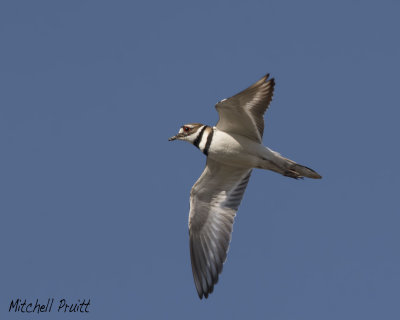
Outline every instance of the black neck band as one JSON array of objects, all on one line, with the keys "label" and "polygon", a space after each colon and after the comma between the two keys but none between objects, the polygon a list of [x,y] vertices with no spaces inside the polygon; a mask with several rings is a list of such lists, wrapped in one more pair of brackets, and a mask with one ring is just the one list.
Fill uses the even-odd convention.
[{"label": "black neck band", "polygon": [[209,135],[208,135],[205,148],[203,152],[207,157],[208,155],[208,153],[211,143],[214,132],[214,131],[213,129]]}]

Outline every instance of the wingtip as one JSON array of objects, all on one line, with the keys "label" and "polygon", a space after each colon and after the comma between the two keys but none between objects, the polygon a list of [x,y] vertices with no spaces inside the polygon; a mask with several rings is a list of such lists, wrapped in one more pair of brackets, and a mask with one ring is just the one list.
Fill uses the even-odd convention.
[{"label": "wingtip", "polygon": [[274,78],[268,78],[270,77],[270,73],[266,73],[262,79],[269,80],[270,81],[274,81]]},{"label": "wingtip", "polygon": [[273,87],[275,84],[275,79],[273,78],[269,78],[270,74],[268,73],[264,75],[260,80],[253,84],[250,88],[252,87],[256,87],[261,86],[265,84],[269,84]]},{"label": "wingtip", "polygon": [[198,292],[198,296],[200,300],[203,300],[203,296],[205,300],[206,299],[208,298],[208,293],[206,292]]},{"label": "wingtip", "polygon": [[275,78],[271,78],[269,79],[270,74],[268,73],[260,80],[263,82],[267,83],[271,83],[272,87],[273,86],[275,85]]}]

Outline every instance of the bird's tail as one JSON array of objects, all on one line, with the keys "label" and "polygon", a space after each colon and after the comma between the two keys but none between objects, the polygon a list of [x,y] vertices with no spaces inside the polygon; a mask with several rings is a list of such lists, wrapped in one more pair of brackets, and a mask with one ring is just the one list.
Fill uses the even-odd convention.
[{"label": "bird's tail", "polygon": [[272,170],[286,176],[297,179],[305,177],[315,179],[321,179],[322,177],[317,172],[310,168],[299,164],[294,161],[284,157],[278,153],[267,148],[266,149],[268,152],[263,160],[266,160],[260,168]]},{"label": "bird's tail", "polygon": [[294,163],[283,173],[286,177],[287,176],[295,178],[300,178],[305,177],[315,179],[320,179],[323,177],[322,176],[312,169],[302,165],[295,163]]}]

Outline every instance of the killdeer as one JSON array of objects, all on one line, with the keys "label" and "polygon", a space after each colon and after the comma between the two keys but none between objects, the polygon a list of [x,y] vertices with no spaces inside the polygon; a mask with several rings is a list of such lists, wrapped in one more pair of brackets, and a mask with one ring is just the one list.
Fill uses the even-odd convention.
[{"label": "killdeer", "polygon": [[275,82],[273,78],[268,80],[268,74],[261,79],[243,91],[230,98],[220,101],[215,106],[219,114],[219,121],[215,127],[195,123],[187,124],[181,127],[177,135],[171,137],[168,141],[179,140],[188,141],[202,151],[207,157],[206,167],[200,177],[191,189],[190,198],[189,229],[191,264],[195,285],[200,299],[208,297],[217,282],[227,256],[234,219],[250,177],[253,168],[272,170],[285,176],[297,179],[305,177],[316,179],[322,178],[317,172],[282,156],[278,153],[262,145],[262,139],[264,128],[264,114],[272,99]]}]

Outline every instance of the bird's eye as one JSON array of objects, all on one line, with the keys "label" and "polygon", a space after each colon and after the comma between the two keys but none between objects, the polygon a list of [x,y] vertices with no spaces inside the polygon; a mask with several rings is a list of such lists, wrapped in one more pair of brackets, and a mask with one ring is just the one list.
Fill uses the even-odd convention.
[{"label": "bird's eye", "polygon": [[186,132],[190,131],[190,128],[186,126],[185,127],[184,125],[183,130]]}]

